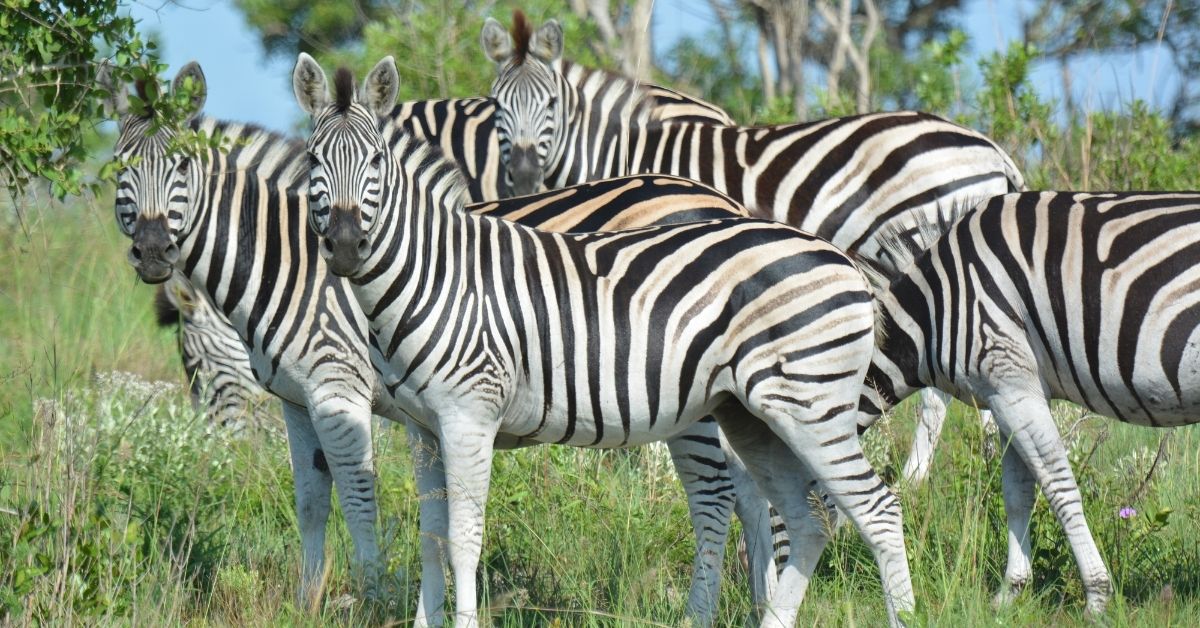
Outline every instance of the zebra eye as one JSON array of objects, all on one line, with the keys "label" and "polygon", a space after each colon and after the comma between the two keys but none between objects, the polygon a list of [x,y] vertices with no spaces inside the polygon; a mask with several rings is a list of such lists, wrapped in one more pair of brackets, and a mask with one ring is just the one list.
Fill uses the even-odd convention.
[{"label": "zebra eye", "polygon": [[370,162],[371,168],[377,170],[380,168],[382,160],[383,155],[383,151],[377,151],[373,156]]},{"label": "zebra eye", "polygon": [[182,157],[176,166],[177,172],[181,175],[187,175],[190,165],[190,161],[191,161],[189,157]]}]

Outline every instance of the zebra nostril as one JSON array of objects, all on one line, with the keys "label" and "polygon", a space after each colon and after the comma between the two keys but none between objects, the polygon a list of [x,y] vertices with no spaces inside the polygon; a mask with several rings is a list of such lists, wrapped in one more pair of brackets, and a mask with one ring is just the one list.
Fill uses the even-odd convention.
[{"label": "zebra nostril", "polygon": [[172,264],[176,263],[179,259],[180,253],[178,246],[172,242],[164,252],[164,258],[167,263]]},{"label": "zebra nostril", "polygon": [[367,238],[364,235],[359,241],[357,247],[359,256],[361,259],[365,259],[369,257],[370,251],[370,246]]},{"label": "zebra nostril", "polygon": [[131,258],[140,261],[142,260],[142,253],[140,249],[137,245],[132,245],[130,249],[130,254]]}]

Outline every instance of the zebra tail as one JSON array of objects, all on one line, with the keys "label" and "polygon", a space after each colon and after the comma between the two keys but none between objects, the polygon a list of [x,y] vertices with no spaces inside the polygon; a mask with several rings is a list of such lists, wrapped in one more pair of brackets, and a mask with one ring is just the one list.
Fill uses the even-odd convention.
[{"label": "zebra tail", "polygon": [[1003,166],[1007,180],[1009,193],[1027,191],[1028,189],[1023,175],[1010,155],[998,145],[995,145],[995,149],[1002,156]]}]

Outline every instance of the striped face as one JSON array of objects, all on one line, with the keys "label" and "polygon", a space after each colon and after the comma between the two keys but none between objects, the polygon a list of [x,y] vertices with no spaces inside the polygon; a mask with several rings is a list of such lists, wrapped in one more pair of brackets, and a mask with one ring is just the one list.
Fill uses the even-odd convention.
[{"label": "striped face", "polygon": [[[119,228],[133,240],[127,259],[144,282],[160,283],[169,279],[180,256],[179,240],[190,224],[193,198],[201,195],[202,175],[201,156],[183,154],[174,148],[175,130],[152,116],[125,115],[124,105],[118,105],[117,111],[123,116],[113,158],[123,165],[118,173],[115,212]],[[206,99],[206,81],[199,65],[193,62],[182,67],[172,83],[172,97],[186,92],[190,107],[186,124],[193,125]],[[138,83],[138,97],[149,107],[154,106],[148,84]],[[109,85],[114,94],[125,87]]]},{"label": "striped face", "polygon": [[564,153],[567,124],[566,112],[574,92],[561,74],[561,58],[563,47],[563,31],[557,21],[550,20],[534,31],[521,12],[514,15],[513,31],[510,36],[496,20],[488,18],[481,33],[481,44],[486,55],[496,64],[497,76],[490,94],[497,101],[496,127],[506,185],[510,195],[525,195],[545,190],[544,179]]},{"label": "striped face", "polygon": [[307,143],[310,166],[309,192],[310,198],[310,225],[322,238],[321,252],[335,274],[354,277],[370,254],[370,235],[376,223],[381,200],[381,171],[387,148],[379,131],[375,116],[362,105],[354,103],[343,112],[332,106],[314,121],[314,130]]},{"label": "striped face", "polygon": [[200,186],[199,168],[193,163],[197,158],[169,150],[173,133],[164,127],[148,135],[151,119],[127,116],[122,125],[114,155],[123,166],[118,172],[115,213],[118,225],[122,232],[133,240],[128,256],[129,262],[146,283],[160,283],[168,279],[179,256],[178,240],[188,223],[193,192]]},{"label": "striped face", "polygon": [[310,225],[321,238],[320,252],[333,273],[340,276],[357,276],[372,253],[371,235],[376,226],[384,182],[383,169],[388,162],[388,148],[379,126],[379,116],[392,110],[399,80],[392,57],[384,57],[367,76],[361,94],[356,92],[352,75],[344,67],[335,74],[335,98],[330,102],[326,78],[323,69],[309,56],[302,52],[293,73],[293,88],[301,107],[312,115],[314,128],[306,144],[310,166],[309,191]]},{"label": "striped face", "polygon": [[564,79],[549,65],[533,59],[528,59],[522,64],[511,63],[502,68],[490,94],[497,102],[496,127],[506,185],[512,195],[524,195],[546,190],[544,180],[557,156],[562,154],[565,141],[566,117],[563,102],[568,96]]}]

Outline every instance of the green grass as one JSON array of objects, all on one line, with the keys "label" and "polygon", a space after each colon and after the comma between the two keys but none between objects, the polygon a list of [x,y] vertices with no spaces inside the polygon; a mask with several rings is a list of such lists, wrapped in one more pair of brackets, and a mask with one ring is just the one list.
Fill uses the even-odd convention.
[{"label": "green grass", "polygon": [[[57,398],[62,392],[85,384],[94,372],[117,370],[133,371],[151,379],[176,378],[181,371],[173,333],[157,329],[153,322],[153,287],[139,284],[125,260],[129,242],[117,231],[109,199],[67,208],[49,201],[25,202],[23,225],[7,224],[0,231],[0,363],[0,443],[23,447],[18,436],[29,429],[30,408],[35,397]],[[10,208],[0,205],[1,217],[8,222]]]},{"label": "green grass", "polygon": [[[415,527],[417,502],[402,430],[382,427],[376,434],[382,533],[390,572],[379,600],[359,601],[348,575],[349,540],[336,511],[331,524],[325,603],[313,616],[293,604],[299,552],[285,442],[264,436],[234,442],[213,434],[188,406],[171,333],[153,327],[150,287],[135,284],[107,203],[95,209],[52,208],[29,220],[26,233],[7,230],[0,253],[0,411],[0,603],[7,623],[287,625],[402,623],[414,614],[419,569]],[[495,625],[677,625],[683,622],[692,548],[685,501],[665,459],[649,452],[636,457],[544,446],[497,457],[480,583]],[[928,483],[917,489],[902,488],[909,555],[920,607],[916,618],[926,625],[1083,625],[1082,591],[1066,542],[1040,497],[1034,521],[1036,581],[1014,604],[995,612],[989,602],[1003,572],[1005,541],[998,462],[985,460],[973,411],[956,404]],[[1200,431],[1177,429],[1145,492],[1135,497],[1164,432],[1086,418],[1072,434],[1072,451],[1094,533],[1122,594],[1113,603],[1106,622],[1114,626],[1193,626],[1200,611]],[[865,547],[851,529],[841,529],[823,557],[801,613],[799,625],[881,625],[885,620],[877,569]],[[901,468],[912,426],[912,406],[907,404],[868,438],[869,453],[890,478]],[[719,625],[739,625],[749,613],[750,600],[730,547]],[[1082,413],[1066,405],[1055,410],[1064,425],[1074,425]],[[1116,514],[1125,505],[1138,509],[1137,517],[1125,521]],[[1160,528],[1153,517],[1166,508],[1173,509]],[[128,370],[138,377],[107,375]]]}]

